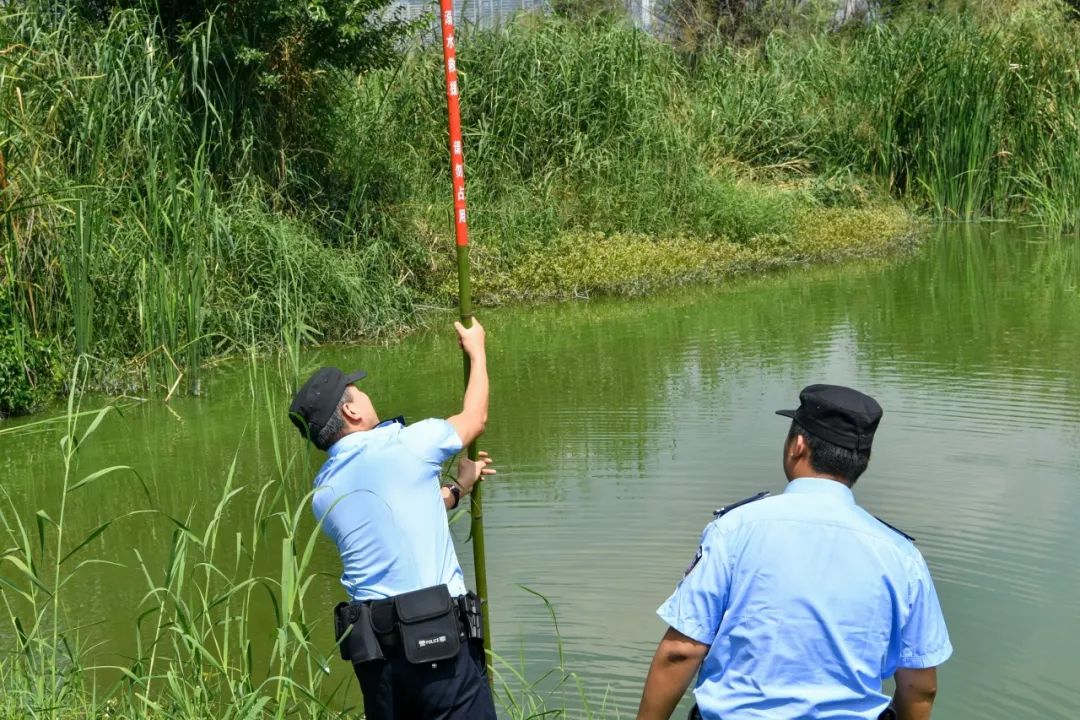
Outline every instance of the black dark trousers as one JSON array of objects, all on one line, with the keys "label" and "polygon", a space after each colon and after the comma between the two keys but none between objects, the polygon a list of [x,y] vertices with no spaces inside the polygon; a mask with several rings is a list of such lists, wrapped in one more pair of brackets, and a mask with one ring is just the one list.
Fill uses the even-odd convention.
[{"label": "black dark trousers", "polygon": [[488,685],[482,645],[479,641],[471,640],[463,643],[458,656],[435,664],[413,665],[400,655],[383,660],[354,664],[354,669],[362,690],[366,720],[496,720],[493,699]]}]

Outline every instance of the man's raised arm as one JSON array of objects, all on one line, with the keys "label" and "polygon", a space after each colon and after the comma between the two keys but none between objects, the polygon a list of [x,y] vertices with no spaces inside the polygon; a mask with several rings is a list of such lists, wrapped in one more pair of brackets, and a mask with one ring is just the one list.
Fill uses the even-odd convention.
[{"label": "man's raised arm", "polygon": [[466,329],[459,321],[455,323],[460,345],[470,359],[470,373],[464,397],[462,411],[448,419],[460,438],[463,446],[468,446],[482,434],[486,424],[488,412],[489,384],[486,364],[485,335],[484,328],[474,319],[472,326]]}]

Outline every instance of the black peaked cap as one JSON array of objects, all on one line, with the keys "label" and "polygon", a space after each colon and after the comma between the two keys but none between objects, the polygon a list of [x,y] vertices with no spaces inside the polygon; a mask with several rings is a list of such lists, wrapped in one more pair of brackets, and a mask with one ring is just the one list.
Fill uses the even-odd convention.
[{"label": "black peaked cap", "polygon": [[883,414],[881,406],[871,397],[851,388],[836,385],[817,384],[808,386],[801,391],[799,408],[792,410],[779,410],[777,414],[793,419],[800,427],[817,437],[844,448],[857,451],[869,451],[877,428]]}]

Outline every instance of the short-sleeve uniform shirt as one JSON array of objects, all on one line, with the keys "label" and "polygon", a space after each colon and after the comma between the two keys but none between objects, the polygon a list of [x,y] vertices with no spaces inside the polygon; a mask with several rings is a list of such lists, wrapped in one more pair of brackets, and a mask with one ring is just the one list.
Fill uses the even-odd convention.
[{"label": "short-sleeve uniform shirt", "polygon": [[466,591],[462,572],[453,544],[439,481],[442,463],[461,451],[461,439],[447,420],[428,419],[406,427],[398,423],[386,423],[367,431],[348,434],[332,446],[314,482],[313,512],[328,537],[336,543],[343,565],[342,584],[353,600],[381,599],[440,584],[447,585],[452,595],[462,595]]},{"label": "short-sleeve uniform shirt", "polygon": [[899,668],[929,668],[946,661],[952,650],[937,596],[925,561],[913,543],[856,505],[851,489],[836,480],[802,477],[789,483],[784,493],[741,506],[706,526],[695,563],[657,614],[673,628],[710,647],[700,670],[694,693],[704,719],[733,720],[765,718],[876,719],[889,702],[881,684]]}]

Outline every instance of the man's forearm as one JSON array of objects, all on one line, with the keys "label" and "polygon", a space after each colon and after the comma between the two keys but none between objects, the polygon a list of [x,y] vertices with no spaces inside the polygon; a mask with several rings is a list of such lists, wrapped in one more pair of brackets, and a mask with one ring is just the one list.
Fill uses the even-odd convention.
[{"label": "man's forearm", "polygon": [[489,387],[485,355],[482,350],[470,355],[470,371],[463,402],[463,408],[460,413],[449,418],[463,445],[468,446],[482,434],[487,423]]},{"label": "man's forearm", "polygon": [[930,720],[933,702],[933,698],[912,698],[896,694],[893,700],[893,706],[897,714],[897,720]]},{"label": "man's forearm", "polygon": [[656,651],[646,681],[636,720],[668,720],[688,688],[700,666],[707,646],[694,642],[670,628]]},{"label": "man's forearm", "polygon": [[470,368],[461,412],[448,418],[458,435],[463,445],[467,446],[474,442],[483,432],[487,421],[489,393],[485,345],[485,331],[476,319],[468,329],[460,322],[454,322],[461,347],[466,354]]},{"label": "man's forearm", "polygon": [[929,720],[931,716],[932,706],[937,694],[937,679],[935,667],[925,669],[901,669],[897,671],[894,677],[896,688],[893,699],[893,706],[897,714],[898,720]]},{"label": "man's forearm", "polygon": [[486,353],[479,353],[475,356],[470,358],[470,371],[463,402],[463,414],[467,414],[478,419],[481,425],[486,423],[488,411],[489,395],[489,383],[486,362]]},{"label": "man's forearm", "polygon": [[658,656],[654,660],[647,677],[642,699],[636,720],[668,720],[689,686],[697,669],[697,664],[687,662],[673,663]]}]

